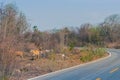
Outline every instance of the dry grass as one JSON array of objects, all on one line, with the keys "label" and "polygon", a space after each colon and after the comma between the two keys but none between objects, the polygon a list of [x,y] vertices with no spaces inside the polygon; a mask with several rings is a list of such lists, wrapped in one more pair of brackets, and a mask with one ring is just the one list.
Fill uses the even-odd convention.
[{"label": "dry grass", "polygon": [[[23,67],[20,67],[18,72],[17,73],[17,77],[19,74],[19,80],[25,80],[29,78],[35,77],[36,76],[40,76],[40,75],[52,72],[66,68],[81,64],[81,63],[85,63],[81,60],[79,59],[83,56],[84,56],[88,55],[87,51],[79,50],[80,51],[76,51],[78,52],[76,53],[73,52],[75,51],[71,51],[74,53],[66,53],[65,55],[66,55],[65,59],[61,58],[61,55],[59,54],[52,54],[51,56],[51,54],[46,58],[42,58],[34,60],[31,60],[27,58],[21,61],[21,66]],[[95,56],[91,59],[93,60],[95,60],[101,57],[98,56]],[[104,56],[100,56],[103,57],[109,55],[107,54],[102,55]],[[17,78],[16,80],[18,80]]]}]

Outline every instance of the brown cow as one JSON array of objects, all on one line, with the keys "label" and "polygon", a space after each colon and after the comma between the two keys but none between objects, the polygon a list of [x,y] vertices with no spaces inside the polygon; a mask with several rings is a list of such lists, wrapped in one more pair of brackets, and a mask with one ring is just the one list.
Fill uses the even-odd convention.
[{"label": "brown cow", "polygon": [[39,59],[40,51],[36,49],[37,50],[33,50],[29,51],[32,53],[32,56],[37,56],[38,60]]},{"label": "brown cow", "polygon": [[24,52],[20,51],[16,51],[16,53],[15,51],[16,55],[21,57],[22,58],[23,58]]}]

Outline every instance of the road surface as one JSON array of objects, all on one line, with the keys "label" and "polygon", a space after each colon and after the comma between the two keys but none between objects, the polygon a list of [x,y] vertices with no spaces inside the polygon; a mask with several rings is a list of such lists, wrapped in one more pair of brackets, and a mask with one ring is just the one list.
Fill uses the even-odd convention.
[{"label": "road surface", "polygon": [[87,64],[82,66],[82,65],[77,67],[64,70],[55,72],[48,74],[40,76],[35,78],[29,79],[27,80],[120,80],[120,50],[112,49],[107,50],[111,53],[111,57],[107,58],[103,60],[98,61],[93,63]]}]

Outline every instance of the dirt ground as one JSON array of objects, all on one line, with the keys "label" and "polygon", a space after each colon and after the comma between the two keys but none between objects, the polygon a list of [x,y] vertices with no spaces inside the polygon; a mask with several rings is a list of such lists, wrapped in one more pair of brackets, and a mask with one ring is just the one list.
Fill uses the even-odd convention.
[{"label": "dirt ground", "polygon": [[[64,58],[61,57],[61,55],[55,55],[53,59],[43,58],[32,60],[29,58],[27,58],[21,59],[20,63],[21,67],[20,67],[16,70],[16,74],[13,76],[17,76],[11,79],[14,80],[27,80],[27,79],[42,75],[48,73],[52,72],[66,68],[78,65],[86,62],[82,62],[80,59],[81,55],[80,53],[77,54],[72,54],[68,55]],[[99,57],[95,57],[91,60],[95,60],[101,58]],[[109,54],[105,53],[103,57],[107,56]]]}]

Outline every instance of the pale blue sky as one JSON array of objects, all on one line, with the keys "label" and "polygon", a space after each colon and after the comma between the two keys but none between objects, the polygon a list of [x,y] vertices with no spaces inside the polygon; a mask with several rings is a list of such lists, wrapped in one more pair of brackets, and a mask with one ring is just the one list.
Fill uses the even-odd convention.
[{"label": "pale blue sky", "polygon": [[56,28],[60,28],[68,26],[79,26],[83,23],[87,23],[88,22],[94,24],[100,23],[101,22],[108,16],[114,14],[120,14],[120,0],[0,0],[0,2],[7,3],[11,3],[16,4],[21,11],[27,16],[27,18],[31,24],[33,27],[33,25],[37,25],[38,26],[40,30],[48,30]]}]

